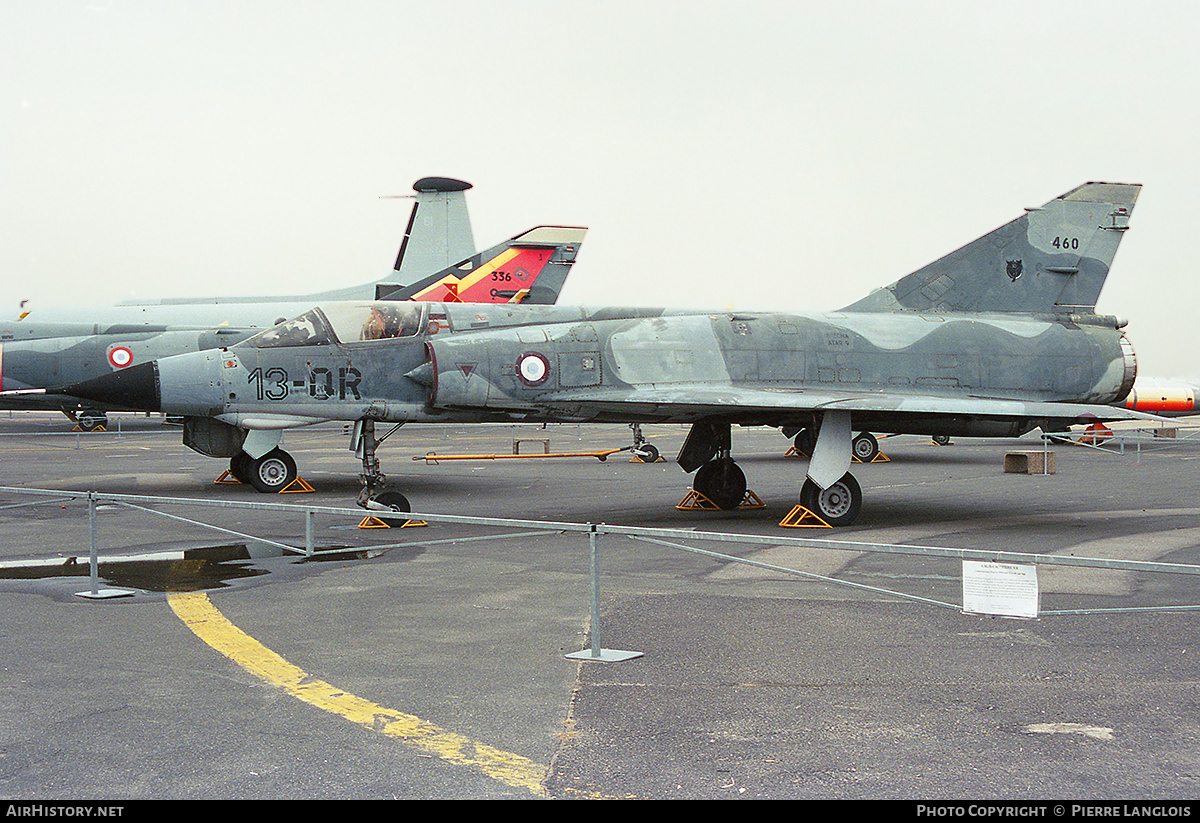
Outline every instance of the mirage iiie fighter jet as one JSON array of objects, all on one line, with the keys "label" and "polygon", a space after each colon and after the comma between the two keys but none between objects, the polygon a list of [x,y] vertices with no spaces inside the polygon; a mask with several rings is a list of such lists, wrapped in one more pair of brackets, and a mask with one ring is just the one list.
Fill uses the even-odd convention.
[{"label": "mirage iiie fighter jet", "polygon": [[[408,510],[407,499],[386,487],[376,455],[375,423],[516,421],[525,422],[664,422],[692,424],[677,461],[693,478],[692,489],[722,508],[737,508],[746,494],[746,478],[731,454],[731,425],[758,425],[816,433],[800,503],[833,526],[853,523],[863,502],[860,486],[850,472],[852,431],[1013,437],[1033,429],[1061,430],[1072,424],[1148,416],[1112,405],[1129,395],[1137,367],[1121,321],[1093,311],[1141,186],[1090,182],[1027,213],[958,250],[837,312],[821,314],[694,312],[641,309],[428,304],[329,303],[233,346],[134,366],[63,390],[88,399],[185,416],[185,443],[209,455],[234,456],[261,433],[328,420],[353,421],[364,483],[360,505]],[[273,450],[282,481],[294,477],[294,466],[285,452]]]}]

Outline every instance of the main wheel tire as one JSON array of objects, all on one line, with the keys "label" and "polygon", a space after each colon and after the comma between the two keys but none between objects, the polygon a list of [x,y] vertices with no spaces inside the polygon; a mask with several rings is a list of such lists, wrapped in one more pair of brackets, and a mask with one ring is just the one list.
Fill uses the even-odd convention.
[{"label": "main wheel tire", "polygon": [[102,412],[86,411],[77,416],[77,422],[79,429],[85,432],[90,432],[107,428],[108,421],[107,416]]},{"label": "main wheel tire", "polygon": [[710,461],[698,469],[693,481],[693,489],[721,509],[728,510],[736,509],[745,500],[746,488],[746,479],[744,473],[732,458],[726,457]]},{"label": "main wheel tire", "polygon": [[286,452],[278,447],[259,458],[253,458],[247,462],[249,484],[258,491],[264,493],[277,493],[294,481],[298,476],[294,459]]},{"label": "main wheel tire", "polygon": [[811,429],[802,429],[795,437],[793,441],[794,447],[797,453],[807,456],[811,456],[815,448],[817,437],[815,432]]},{"label": "main wheel tire", "polygon": [[832,526],[847,526],[853,523],[861,507],[862,499],[861,488],[853,476],[848,473],[826,489],[821,489],[812,479],[806,479],[801,491],[801,504],[811,512]]},{"label": "main wheel tire", "polygon": [[250,463],[252,459],[248,454],[243,451],[239,451],[235,456],[230,459],[229,468],[230,474],[243,485],[250,485]]},{"label": "main wheel tire", "polygon": [[950,445],[950,435],[940,434],[938,435],[932,435],[932,442],[940,446]]},{"label": "main wheel tire", "polygon": [[871,432],[862,432],[852,440],[852,453],[861,463],[869,463],[878,455],[880,450],[876,437]]}]

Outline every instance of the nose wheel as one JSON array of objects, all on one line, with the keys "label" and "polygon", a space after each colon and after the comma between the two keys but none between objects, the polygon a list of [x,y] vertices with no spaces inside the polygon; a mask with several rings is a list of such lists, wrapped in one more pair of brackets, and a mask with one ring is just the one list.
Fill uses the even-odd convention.
[{"label": "nose wheel", "polygon": [[657,448],[646,441],[643,435],[640,424],[631,422],[630,427],[633,433],[633,447],[631,451],[635,458],[645,463],[654,463],[659,459],[660,454]]},{"label": "nose wheel", "polygon": [[[376,494],[366,502],[365,508],[372,510],[389,510],[395,512],[409,513],[411,509],[408,499],[401,493],[393,490],[386,490]],[[392,528],[403,527],[406,521],[404,518],[396,519],[383,517],[379,519]]]},{"label": "nose wheel", "polygon": [[658,461],[660,455],[658,450],[653,444],[645,443],[639,446],[635,446],[632,450],[633,455],[642,462],[647,463],[654,463]]}]

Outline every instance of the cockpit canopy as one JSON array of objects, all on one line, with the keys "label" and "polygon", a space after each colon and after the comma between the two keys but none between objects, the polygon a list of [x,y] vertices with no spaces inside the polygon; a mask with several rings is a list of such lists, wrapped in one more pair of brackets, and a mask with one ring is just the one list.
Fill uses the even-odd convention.
[{"label": "cockpit canopy", "polygon": [[244,341],[243,345],[261,348],[331,345],[335,343],[349,344],[413,336],[421,329],[422,306],[416,303],[415,302],[334,303],[312,309],[299,316],[260,333]]}]

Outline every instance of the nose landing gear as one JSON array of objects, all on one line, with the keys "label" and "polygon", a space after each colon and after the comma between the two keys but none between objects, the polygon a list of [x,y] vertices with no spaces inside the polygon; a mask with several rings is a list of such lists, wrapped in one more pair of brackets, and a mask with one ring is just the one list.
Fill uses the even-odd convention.
[{"label": "nose landing gear", "polygon": [[382,471],[376,452],[378,445],[402,426],[403,422],[399,423],[381,437],[375,436],[375,421],[370,419],[356,421],[352,434],[351,447],[362,462],[363,469],[360,478],[362,488],[357,499],[357,505],[368,509],[401,512],[411,511],[408,499],[402,494],[386,486],[386,476]]}]

